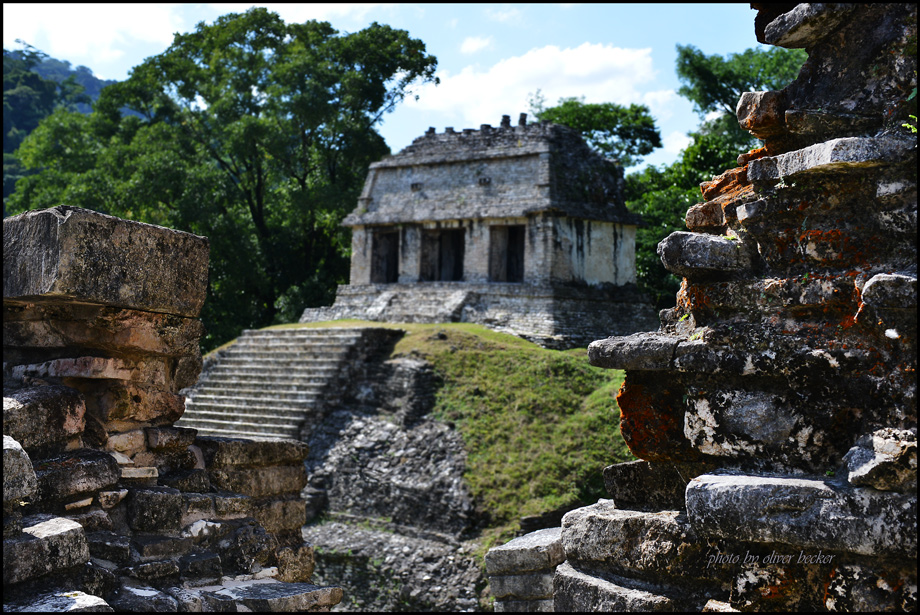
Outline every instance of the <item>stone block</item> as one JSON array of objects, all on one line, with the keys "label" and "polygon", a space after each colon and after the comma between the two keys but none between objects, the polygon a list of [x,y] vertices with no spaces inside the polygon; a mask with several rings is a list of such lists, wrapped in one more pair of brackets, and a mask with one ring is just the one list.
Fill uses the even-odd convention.
[{"label": "stone block", "polygon": [[288,465],[302,462],[308,453],[307,444],[297,440],[290,440],[262,438],[243,439],[216,437],[199,437],[194,441],[204,455],[206,465],[209,469],[220,468]]},{"label": "stone block", "polygon": [[641,333],[622,337],[613,337],[592,342],[588,347],[588,354],[591,365],[612,369],[651,370],[659,371],[670,369],[675,350],[681,338],[647,333]]},{"label": "stone block", "polygon": [[916,275],[888,274],[876,274],[863,287],[861,295],[862,301],[871,306],[881,308],[917,308],[917,280]]},{"label": "stone block", "polygon": [[131,542],[128,537],[111,531],[94,531],[86,534],[90,555],[95,558],[99,558],[113,562],[117,564],[127,564],[131,559]]},{"label": "stone block", "polygon": [[179,530],[184,507],[181,494],[178,490],[164,487],[154,487],[156,488],[138,489],[134,490],[129,498],[128,515],[128,524],[132,529],[142,531]]},{"label": "stone block", "polygon": [[750,267],[750,260],[740,241],[712,235],[677,231],[658,244],[657,253],[666,269],[680,276],[695,279],[713,276],[724,276],[747,271]]},{"label": "stone block", "polygon": [[[80,524],[86,532],[104,531],[113,529],[113,523],[111,517],[103,510],[98,507],[93,507],[87,510],[74,514],[68,514],[66,518],[68,518]],[[91,503],[94,498],[89,498]]]},{"label": "stone block", "polygon": [[306,503],[300,498],[288,500],[275,500],[254,504],[252,512],[256,520],[270,532],[275,533],[300,529],[306,522]]},{"label": "stone block", "polygon": [[283,547],[276,553],[278,564],[278,573],[276,578],[283,582],[299,582],[310,583],[315,566],[315,559],[313,547],[306,545],[302,545],[296,548]]},{"label": "stone block", "polygon": [[606,490],[611,496],[618,509],[650,511],[675,510],[685,509],[685,488],[692,478],[715,469],[715,463],[685,463],[675,462],[671,463],[649,462],[640,460],[612,465],[605,468],[603,473]]},{"label": "stone block", "polygon": [[565,560],[565,554],[561,541],[561,528],[550,528],[536,531],[514,539],[503,545],[490,549],[485,556],[486,571],[490,575],[497,575],[518,574],[530,571],[550,570]]},{"label": "stone block", "polygon": [[490,593],[497,599],[526,600],[543,600],[552,598],[553,584],[553,569],[535,573],[512,575],[489,575],[489,582]]},{"label": "stone block", "polygon": [[114,612],[114,610],[103,598],[80,591],[61,591],[61,592],[42,594],[35,597],[24,603],[14,604],[4,603],[4,612],[43,612],[47,613],[62,612]]},{"label": "stone block", "polygon": [[54,385],[49,385],[4,392],[3,409],[3,432],[20,442],[23,448],[39,456],[47,456],[63,452],[74,438],[83,433],[85,425],[85,403],[79,392],[69,387]]},{"label": "stone block", "polygon": [[128,494],[127,488],[114,491],[102,491],[98,492],[96,497],[99,504],[103,509],[109,509],[113,508],[121,502]]},{"label": "stone block", "polygon": [[195,493],[206,493],[210,491],[210,483],[207,472],[203,470],[180,470],[159,477],[158,481],[158,485],[174,488],[182,492]]},{"label": "stone block", "polygon": [[609,580],[583,573],[565,562],[556,569],[554,580],[554,607],[557,612],[663,612],[689,610],[670,597],[645,589],[618,584]]},{"label": "stone block", "polygon": [[543,600],[497,600],[494,604],[494,612],[555,612],[553,599],[545,599]]},{"label": "stone block", "polygon": [[180,566],[183,577],[189,576],[199,578],[219,579],[222,575],[221,559],[218,553],[210,552],[203,552],[201,553],[190,553],[183,556],[180,560]]},{"label": "stone block", "polygon": [[786,48],[812,48],[822,39],[832,33],[842,24],[850,11],[855,8],[855,4],[849,3],[833,3],[829,4],[805,3],[797,5],[790,10],[780,15],[767,24],[764,31],[764,41],[768,44]]},{"label": "stone block", "polygon": [[135,382],[115,381],[92,382],[86,380],[80,381],[71,380],[70,383],[81,391],[86,399],[87,409],[104,423],[108,433],[114,433],[134,430],[152,425],[164,425],[171,424],[178,420],[185,411],[184,396],[176,394],[173,390],[168,390]]},{"label": "stone block", "polygon": [[238,574],[248,574],[256,572],[261,568],[268,565],[269,560],[273,557],[278,545],[277,539],[263,528],[251,522],[253,524],[245,524],[236,529],[233,534],[221,540],[221,557],[225,570]]},{"label": "stone block", "polygon": [[690,482],[686,490],[687,513],[694,530],[701,534],[759,543],[777,543],[814,551],[820,549],[854,553],[862,555],[899,557],[914,556],[917,546],[916,520],[917,512],[917,495],[883,492],[868,488],[859,488],[818,479],[725,474],[703,474]]},{"label": "stone block", "polygon": [[207,238],[152,225],[124,220],[92,211],[68,206],[59,206],[47,210],[27,212],[4,220],[4,300],[16,300],[31,303],[43,301],[71,302],[75,301],[193,317],[197,316],[203,304],[207,290],[209,243]]},{"label": "stone block", "polygon": [[201,320],[168,314],[71,303],[62,305],[34,304],[4,304],[3,334],[8,346],[17,348],[40,349],[82,348],[98,350],[109,356],[115,353],[148,354],[173,357],[200,357],[199,340],[203,333]]},{"label": "stone block", "polygon": [[231,610],[234,604],[239,604],[253,611],[295,612],[327,610],[341,601],[343,594],[342,588],[331,586],[320,586],[303,583],[285,583],[269,580],[253,580],[232,585],[227,587],[201,588],[203,600],[207,603],[211,610],[220,611]]},{"label": "stone block", "polygon": [[307,478],[304,466],[300,464],[295,466],[276,466],[257,468],[210,469],[208,473],[212,484],[218,489],[222,489],[254,497],[259,497],[292,493],[298,493],[306,486]]},{"label": "stone block", "polygon": [[172,561],[167,560],[163,561],[145,562],[123,569],[131,577],[144,581],[151,581],[161,582],[164,580],[172,578],[174,583],[178,578],[180,570],[178,565]]},{"label": "stone block", "polygon": [[153,427],[145,429],[148,447],[154,451],[163,451],[181,449],[183,450],[194,444],[195,439],[197,434],[197,430],[189,428],[173,427]]},{"label": "stone block", "polygon": [[725,216],[720,203],[715,201],[710,201],[690,207],[685,216],[685,222],[688,229],[692,231],[716,231],[724,228],[725,224]]},{"label": "stone block", "polygon": [[245,517],[250,514],[252,505],[252,500],[246,496],[231,494],[220,494],[213,497],[214,509],[215,516],[220,519],[232,519]]},{"label": "stone block", "polygon": [[116,461],[107,453],[87,449],[83,449],[72,453],[67,453],[43,460],[34,465],[41,499],[46,502],[65,501],[84,494],[91,494],[116,485],[121,475],[121,470]]},{"label": "stone block", "polygon": [[739,125],[756,137],[763,139],[785,132],[785,98],[782,92],[771,91],[743,92],[736,107],[736,114]]},{"label": "stone block", "polygon": [[562,544],[569,562],[590,562],[618,575],[654,582],[667,582],[667,578],[676,585],[687,583],[710,584],[717,582],[718,570],[706,566],[709,546],[690,524],[685,514],[677,511],[649,512],[618,510],[610,500],[602,500],[596,504],[571,511],[562,520]]},{"label": "stone block", "polygon": [[87,562],[90,556],[87,541],[82,526],[71,520],[44,514],[24,518],[22,522],[23,532],[21,536],[4,540],[3,549],[3,573],[4,585],[27,581],[51,573],[69,568]]},{"label": "stone block", "polygon": [[7,435],[3,435],[3,496],[4,510],[15,504],[32,498],[38,492],[38,484],[32,464],[28,455],[15,439]]},{"label": "stone block", "polygon": [[848,481],[853,485],[873,488],[884,491],[917,492],[917,446],[916,435],[913,431],[885,428],[861,437],[844,457],[848,472]]},{"label": "stone block", "polygon": [[183,555],[188,552],[192,545],[192,541],[186,537],[156,536],[135,536],[132,540],[132,545],[142,559],[146,561],[153,560],[159,560]]},{"label": "stone block", "polygon": [[141,451],[146,450],[146,446],[144,430],[133,430],[127,432],[109,435],[105,448],[107,450],[119,452],[131,457]]},{"label": "stone block", "polygon": [[112,607],[121,612],[177,612],[179,605],[175,598],[155,588],[143,585],[130,583],[122,583],[110,598],[109,602]]},{"label": "stone block", "polygon": [[773,157],[762,158],[751,162],[748,167],[748,179],[752,182],[775,182],[788,177],[793,178],[802,173],[823,172],[837,172],[851,169],[868,168],[893,163],[903,159],[915,144],[909,139],[903,140],[890,137],[842,137]]}]

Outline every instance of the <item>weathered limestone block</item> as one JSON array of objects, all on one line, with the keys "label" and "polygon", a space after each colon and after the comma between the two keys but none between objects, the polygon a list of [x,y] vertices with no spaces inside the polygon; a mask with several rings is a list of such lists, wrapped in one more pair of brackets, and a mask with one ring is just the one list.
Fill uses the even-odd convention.
[{"label": "weathered limestone block", "polygon": [[14,438],[4,434],[3,439],[3,498],[4,510],[20,502],[28,500],[36,494],[38,487],[36,476],[29,457],[26,452]]},{"label": "weathered limestone block", "polygon": [[584,573],[565,562],[556,569],[554,580],[554,604],[556,612],[664,612],[697,610],[670,597],[653,591],[636,583],[621,578],[620,584],[606,579]]},{"label": "weathered limestone block", "polygon": [[888,274],[876,274],[863,287],[861,297],[865,303],[874,307],[885,308],[917,308],[917,280],[916,275]]},{"label": "weathered limestone block", "polygon": [[269,532],[275,533],[298,530],[306,523],[306,504],[304,500],[303,499],[272,500],[255,504],[253,510],[254,517]]},{"label": "weathered limestone block", "polygon": [[183,537],[148,535],[135,535],[131,541],[132,546],[142,561],[153,561],[167,559],[182,556],[192,548],[192,540],[187,537]]},{"label": "weathered limestone block", "polygon": [[505,612],[555,612],[553,599],[545,599],[543,600],[508,600],[496,601],[494,604],[494,612],[498,613]]},{"label": "weathered limestone block", "polygon": [[197,430],[189,428],[173,427],[154,427],[145,429],[147,444],[151,450],[156,451],[176,450],[177,449],[183,450],[194,444]]},{"label": "weathered limestone block", "polygon": [[45,514],[23,518],[23,533],[17,537],[3,540],[3,579],[4,585],[26,581],[57,571],[81,564],[89,560],[89,551],[83,528],[77,522]]},{"label": "weathered limestone block", "polygon": [[753,135],[761,139],[771,136],[781,134],[786,131],[785,120],[785,108],[786,104],[783,92],[768,91],[744,92],[736,105],[736,115],[740,127],[748,131]]},{"label": "weathered limestone block", "polygon": [[113,352],[147,354],[175,357],[200,354],[199,340],[203,332],[203,324],[196,318],[181,317],[177,315],[85,304],[62,304],[4,304],[3,335],[7,346],[16,348],[43,349],[72,347],[92,349],[109,353]]},{"label": "weathered limestone block", "polygon": [[184,506],[181,494],[178,490],[166,487],[155,487],[157,488],[140,489],[132,490],[129,502],[128,524],[133,530],[146,531],[179,530]]},{"label": "weathered limestone block", "polygon": [[8,391],[4,392],[3,419],[3,431],[20,442],[23,448],[39,456],[45,456],[63,452],[77,442],[85,427],[85,403],[83,397],[74,389],[62,386],[51,385]]},{"label": "weathered limestone block", "polygon": [[903,159],[914,146],[909,139],[886,137],[844,137],[820,143],[798,150],[777,156],[758,159],[751,162],[748,167],[748,179],[752,182],[763,182],[778,181],[785,178],[794,178],[804,173],[840,171],[852,169],[867,168],[893,163]]},{"label": "weathered limestone block", "polygon": [[97,382],[85,380],[79,381],[74,379],[67,381],[69,385],[79,389],[86,399],[87,412],[103,423],[109,434],[135,430],[151,425],[170,425],[179,419],[184,412],[184,397],[162,387],[150,386],[136,382],[118,381],[105,381]]},{"label": "weathered limestone block", "polygon": [[529,571],[537,571],[551,569],[565,560],[565,554],[561,541],[561,528],[550,528],[536,531],[514,539],[506,544],[491,548],[485,555],[486,569],[489,575],[517,574]]},{"label": "weathered limestone block", "polygon": [[213,437],[198,437],[195,442],[202,450],[208,468],[251,467],[285,465],[302,462],[308,451],[307,445],[297,440],[265,439],[254,438],[244,439]]},{"label": "weathered limestone block", "polygon": [[119,564],[126,564],[130,562],[132,557],[131,548],[131,541],[129,537],[110,531],[98,531],[90,532],[86,534],[89,550],[92,557],[99,558]]},{"label": "weathered limestone block", "polygon": [[893,571],[888,567],[873,568],[872,564],[866,565],[854,564],[839,566],[832,578],[828,580],[823,596],[823,607],[830,611],[847,612],[877,612],[898,610],[908,612],[915,609],[916,601],[917,573],[916,563],[906,561],[906,566],[899,571]]},{"label": "weathered limestone block", "polygon": [[780,15],[769,23],[764,30],[764,42],[771,45],[788,48],[805,48],[812,47],[823,38],[829,35],[842,24],[856,5],[851,3],[803,3],[797,5],[791,10]]},{"label": "weathered limestone block", "polygon": [[88,210],[67,206],[60,206],[46,210],[27,212],[4,220],[4,298],[32,303],[40,301],[77,301],[191,317],[197,316],[205,300],[209,246],[207,238],[152,225],[123,220]]},{"label": "weathered limestone block", "polygon": [[884,491],[917,492],[917,449],[916,432],[886,428],[861,437],[844,457],[848,472],[848,481],[853,485],[873,488]]},{"label": "weathered limestone block", "polygon": [[54,593],[42,594],[24,604],[4,604],[4,611],[16,612],[114,612],[113,608],[99,596],[88,594],[81,591],[63,591]]},{"label": "weathered limestone block", "polygon": [[134,582],[121,584],[109,601],[110,605],[115,609],[122,612],[178,612],[178,603],[175,598],[153,587]]},{"label": "weathered limestone block", "polygon": [[640,460],[615,464],[604,468],[603,474],[606,489],[614,502],[617,509],[649,511],[680,510],[685,508],[685,489],[690,480],[698,475],[716,470],[716,464],[707,462],[691,463],[655,463]]},{"label": "weathered limestone block", "polygon": [[107,453],[86,449],[82,449],[69,453],[65,453],[51,458],[33,462],[39,487],[40,498],[44,502],[64,502],[83,495],[89,495],[116,485],[121,475],[121,471],[116,461]]},{"label": "weathered limestone block", "polygon": [[308,479],[303,464],[294,466],[272,466],[260,468],[222,469],[211,469],[208,474],[212,484],[217,488],[239,493],[253,497],[259,497],[292,493],[299,493],[306,485]]},{"label": "weathered limestone block", "polygon": [[758,476],[748,476],[736,474],[706,474],[693,479],[688,486],[686,494],[688,516],[694,529],[701,533],[743,541],[784,544],[805,549],[842,551],[864,555],[901,557],[915,554],[917,547],[916,520],[917,503],[916,496],[843,486],[829,481],[801,478]]},{"label": "weathered limestone block", "polygon": [[656,250],[665,268],[674,273],[692,279],[717,275],[723,276],[746,271],[750,268],[750,259],[738,241],[722,237],[697,233],[675,232],[663,240]]},{"label": "weathered limestone block", "polygon": [[339,587],[313,585],[305,583],[282,583],[267,579],[244,582],[228,587],[204,587],[200,589],[204,605],[209,606],[208,610],[224,611],[239,604],[253,611],[298,612],[328,611],[330,607],[340,602],[344,591]]},{"label": "weathered limestone block", "polygon": [[296,548],[284,547],[277,551],[278,569],[277,580],[290,583],[303,582],[309,583],[315,568],[314,549],[310,546],[302,545]]},{"label": "weathered limestone block", "polygon": [[597,504],[570,511],[562,520],[562,541],[568,562],[598,567],[617,575],[657,583],[692,584],[696,586],[715,585],[724,580],[719,578],[720,569],[706,566],[711,549],[690,524],[685,514],[678,511],[646,512],[617,509],[610,500],[601,500]]},{"label": "weathered limestone block", "polygon": [[640,333],[622,337],[613,337],[592,342],[588,347],[588,354],[591,365],[613,369],[647,370],[662,371],[671,367],[676,347],[681,340],[677,337],[647,333]]},{"label": "weathered limestone block", "polygon": [[552,598],[553,584],[553,569],[541,572],[511,575],[489,575],[490,592],[495,598],[503,601],[510,600],[544,600]]}]

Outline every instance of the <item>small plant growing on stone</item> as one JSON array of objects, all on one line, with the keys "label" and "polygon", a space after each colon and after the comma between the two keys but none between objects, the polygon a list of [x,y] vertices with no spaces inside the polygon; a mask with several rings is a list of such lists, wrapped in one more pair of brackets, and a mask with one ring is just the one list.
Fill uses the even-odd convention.
[{"label": "small plant growing on stone", "polygon": [[689,317],[689,313],[685,314],[679,319],[679,322],[682,322],[688,319]]}]

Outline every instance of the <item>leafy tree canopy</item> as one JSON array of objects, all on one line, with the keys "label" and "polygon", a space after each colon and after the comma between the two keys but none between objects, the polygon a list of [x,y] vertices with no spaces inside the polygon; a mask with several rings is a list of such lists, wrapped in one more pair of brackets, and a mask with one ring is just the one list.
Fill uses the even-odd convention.
[{"label": "leafy tree canopy", "polygon": [[767,50],[751,49],[724,57],[716,55],[707,56],[694,47],[678,45],[677,74],[683,85],[678,92],[691,101],[700,117],[720,113],[703,121],[696,131],[689,133],[692,140],[674,163],[645,169],[627,176],[625,193],[628,208],[642,215],[648,225],[637,230],[637,276],[640,288],[649,293],[659,310],[673,306],[680,283],[678,278],[663,268],[656,252],[658,243],[671,233],[686,228],[684,220],[687,209],[701,200],[699,184],[735,166],[737,155],[758,146],[758,141],[739,127],[735,115],[736,103],[745,91],[780,90],[795,78],[808,55],[803,51],[772,48]]},{"label": "leafy tree canopy", "polygon": [[538,119],[565,125],[579,131],[591,147],[607,157],[616,159],[624,167],[633,166],[641,162],[641,157],[650,153],[661,145],[661,137],[647,106],[632,104],[627,107],[612,103],[588,103],[573,97],[560,99],[559,105],[543,109],[539,89],[536,94],[531,96],[531,107],[537,106],[535,115]]},{"label": "leafy tree canopy", "polygon": [[[421,82],[435,82],[436,58],[425,53],[425,45],[404,31],[375,23],[362,31],[341,35],[326,22],[287,23],[262,7],[224,16],[209,26],[201,22],[191,34],[177,34],[170,48],[133,69],[128,80],[105,88],[89,117],[60,110],[48,117],[25,141],[19,151],[24,163],[42,171],[19,182],[9,207],[21,210],[67,204],[101,210],[126,218],[170,226],[210,237],[211,243],[209,294],[202,316],[208,331],[203,344],[206,350],[237,336],[242,329],[296,320],[304,306],[330,303],[337,284],[347,280],[349,239],[339,223],[357,200],[369,164],[390,152],[374,126]],[[122,116],[124,105],[138,112],[142,117]]]}]

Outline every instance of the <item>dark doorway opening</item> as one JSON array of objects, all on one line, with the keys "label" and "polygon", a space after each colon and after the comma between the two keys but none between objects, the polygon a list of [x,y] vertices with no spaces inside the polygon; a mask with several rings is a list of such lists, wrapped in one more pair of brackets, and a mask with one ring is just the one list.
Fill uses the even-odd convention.
[{"label": "dark doorway opening", "polygon": [[371,283],[398,283],[399,269],[399,231],[376,231],[373,236],[371,272]]},{"label": "dark doorway opening", "polygon": [[422,237],[420,260],[420,281],[461,281],[463,277],[463,265],[465,253],[465,233],[464,229],[441,230],[425,231]]},{"label": "dark doorway opening", "polygon": [[497,282],[507,282],[518,283],[523,282],[524,272],[525,225],[510,225],[508,226],[490,226],[490,256],[489,269],[490,281]]}]

